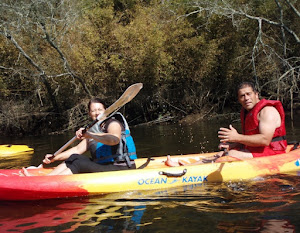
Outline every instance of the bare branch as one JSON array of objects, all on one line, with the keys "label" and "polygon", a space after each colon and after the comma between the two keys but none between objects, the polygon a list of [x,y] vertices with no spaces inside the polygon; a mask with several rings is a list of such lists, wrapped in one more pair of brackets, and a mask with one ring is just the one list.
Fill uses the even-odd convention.
[{"label": "bare branch", "polygon": [[80,82],[83,87],[85,91],[90,97],[92,96],[88,88],[83,80],[77,75],[75,73],[71,68],[68,62],[68,61],[61,50],[58,47],[50,37],[49,33],[47,32],[46,27],[44,23],[40,22],[41,25],[45,34],[45,37],[48,43],[56,50],[63,62],[64,67],[72,77],[76,79]]},{"label": "bare branch", "polygon": [[53,97],[53,92],[51,86],[48,82],[47,80],[47,76],[42,68],[36,63],[34,61],[23,49],[18,43],[12,35],[12,34],[6,31],[5,30],[5,35],[14,45],[20,52],[31,65],[40,73],[38,76],[39,77],[40,77],[46,88],[49,96],[54,108],[59,112],[59,108],[56,100],[54,96]]},{"label": "bare branch", "polygon": [[295,8],[293,4],[290,4],[292,3],[288,0],[285,0],[285,1],[291,8],[296,14],[299,18],[300,16],[300,12]]},{"label": "bare branch", "polygon": [[[195,13],[200,13],[204,11],[205,11],[210,15],[216,14],[217,15],[221,15],[225,17],[230,18],[232,19],[233,25],[238,25],[238,19],[240,19],[240,17],[245,17],[253,20],[265,22],[271,25],[279,27],[283,27],[287,32],[293,36],[297,43],[300,43],[300,40],[297,34],[290,28],[285,24],[282,22],[277,22],[266,18],[261,16],[255,16],[248,13],[247,13],[249,10],[247,5],[244,5],[243,8],[239,7],[239,9],[235,9],[235,6],[234,6],[229,3],[230,1],[223,0],[221,1],[213,1],[215,0],[209,1],[202,1],[200,2],[198,1],[192,5],[193,7],[199,9],[192,12]],[[294,11],[298,14],[299,13],[293,5],[287,0],[286,0]],[[184,16],[188,16],[192,14],[191,13],[189,13]]]}]

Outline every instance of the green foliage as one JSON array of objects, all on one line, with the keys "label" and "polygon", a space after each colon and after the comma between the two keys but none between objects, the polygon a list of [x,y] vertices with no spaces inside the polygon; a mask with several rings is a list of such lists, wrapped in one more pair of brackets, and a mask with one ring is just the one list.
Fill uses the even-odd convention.
[{"label": "green foliage", "polygon": [[[128,105],[130,112],[129,118],[141,121],[154,120],[160,115],[169,114],[180,116],[193,113],[213,111],[222,113],[227,106],[233,111],[237,110],[235,87],[238,82],[256,76],[265,96],[284,100],[287,105],[291,104],[291,95],[287,90],[293,90],[293,96],[297,97],[299,79],[296,67],[299,63],[300,47],[291,33],[285,32],[284,38],[280,26],[266,21],[280,22],[279,8],[274,0],[261,1],[257,0],[246,1],[242,0],[215,1],[207,0],[198,1],[182,0],[169,1],[103,0],[47,1],[43,0],[33,0],[31,5],[21,1],[20,8],[14,8],[4,17],[5,4],[0,19],[0,80],[1,98],[8,100],[26,99],[33,108],[29,110],[56,111],[52,108],[53,102],[49,96],[54,97],[60,108],[67,111],[81,101],[90,97],[83,85],[85,85],[92,95],[107,99],[110,104],[132,83],[140,82],[144,83],[144,88],[136,99]],[[279,1],[283,14],[283,23],[299,36],[300,29],[299,18],[284,1]],[[42,69],[39,70],[18,50],[4,33],[10,31],[25,53]],[[260,32],[255,17],[264,19]],[[296,74],[282,77],[290,69]],[[300,6],[297,2],[293,2],[298,10]],[[46,86],[45,81],[49,83],[50,89]]]}]

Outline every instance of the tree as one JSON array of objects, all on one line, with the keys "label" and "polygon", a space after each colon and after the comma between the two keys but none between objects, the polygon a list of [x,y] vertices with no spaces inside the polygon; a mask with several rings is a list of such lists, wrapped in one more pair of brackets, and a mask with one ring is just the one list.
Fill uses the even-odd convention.
[{"label": "tree", "polygon": [[[184,14],[185,17],[190,17],[195,14],[207,17],[205,24],[206,26],[214,22],[216,15],[224,18],[230,19],[236,30],[242,32],[250,48],[246,50],[241,50],[239,56],[247,58],[244,68],[251,64],[252,68],[252,74],[259,89],[263,90],[266,96],[278,98],[285,102],[290,101],[291,114],[293,107],[293,98],[299,93],[300,69],[300,54],[299,23],[300,13],[297,7],[300,8],[299,1],[283,0],[252,1],[226,0],[211,0],[189,1],[179,1],[180,4],[184,3],[186,8],[189,8],[188,13]],[[256,38],[251,38],[251,35],[256,35]],[[256,22],[256,26],[252,22]],[[250,43],[253,43],[251,48]]]},{"label": "tree", "polygon": [[[3,66],[2,69],[10,69],[20,74],[20,76],[29,77],[33,79],[33,84],[36,88],[41,104],[43,105],[42,95],[40,89],[40,82],[45,87],[52,105],[57,112],[60,112],[59,105],[56,98],[57,93],[60,87],[59,79],[71,78],[70,82],[77,86],[76,81],[80,83],[86,93],[91,96],[89,89],[82,78],[73,70],[63,50],[69,50],[68,41],[65,41],[65,36],[74,24],[79,14],[76,4],[77,1],[35,0],[31,1],[2,1],[0,4],[1,13],[0,24],[0,34],[4,36],[13,44],[20,54],[31,66],[28,66],[21,61],[13,67],[7,67]],[[18,67],[26,65],[26,70],[18,69]]]}]

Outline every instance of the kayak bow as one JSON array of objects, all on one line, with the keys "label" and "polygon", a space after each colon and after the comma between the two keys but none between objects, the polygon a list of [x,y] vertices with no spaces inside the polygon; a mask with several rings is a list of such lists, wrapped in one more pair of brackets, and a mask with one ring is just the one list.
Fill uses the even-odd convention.
[{"label": "kayak bow", "polygon": [[23,154],[32,154],[34,152],[33,148],[31,148],[26,145],[15,145],[7,144],[5,145],[0,145],[0,156],[14,155]]}]

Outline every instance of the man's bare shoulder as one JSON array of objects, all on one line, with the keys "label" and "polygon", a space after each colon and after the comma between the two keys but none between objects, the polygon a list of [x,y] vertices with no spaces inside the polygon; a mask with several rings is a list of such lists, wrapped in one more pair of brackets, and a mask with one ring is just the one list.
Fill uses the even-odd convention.
[{"label": "man's bare shoulder", "polygon": [[260,112],[258,117],[260,121],[271,121],[277,125],[280,126],[281,122],[281,118],[279,113],[275,107],[271,106],[265,106]]},{"label": "man's bare shoulder", "polygon": [[275,107],[271,106],[265,106],[265,107],[261,109],[260,114],[272,114],[270,113],[276,114],[276,112],[279,116],[279,113]]}]

